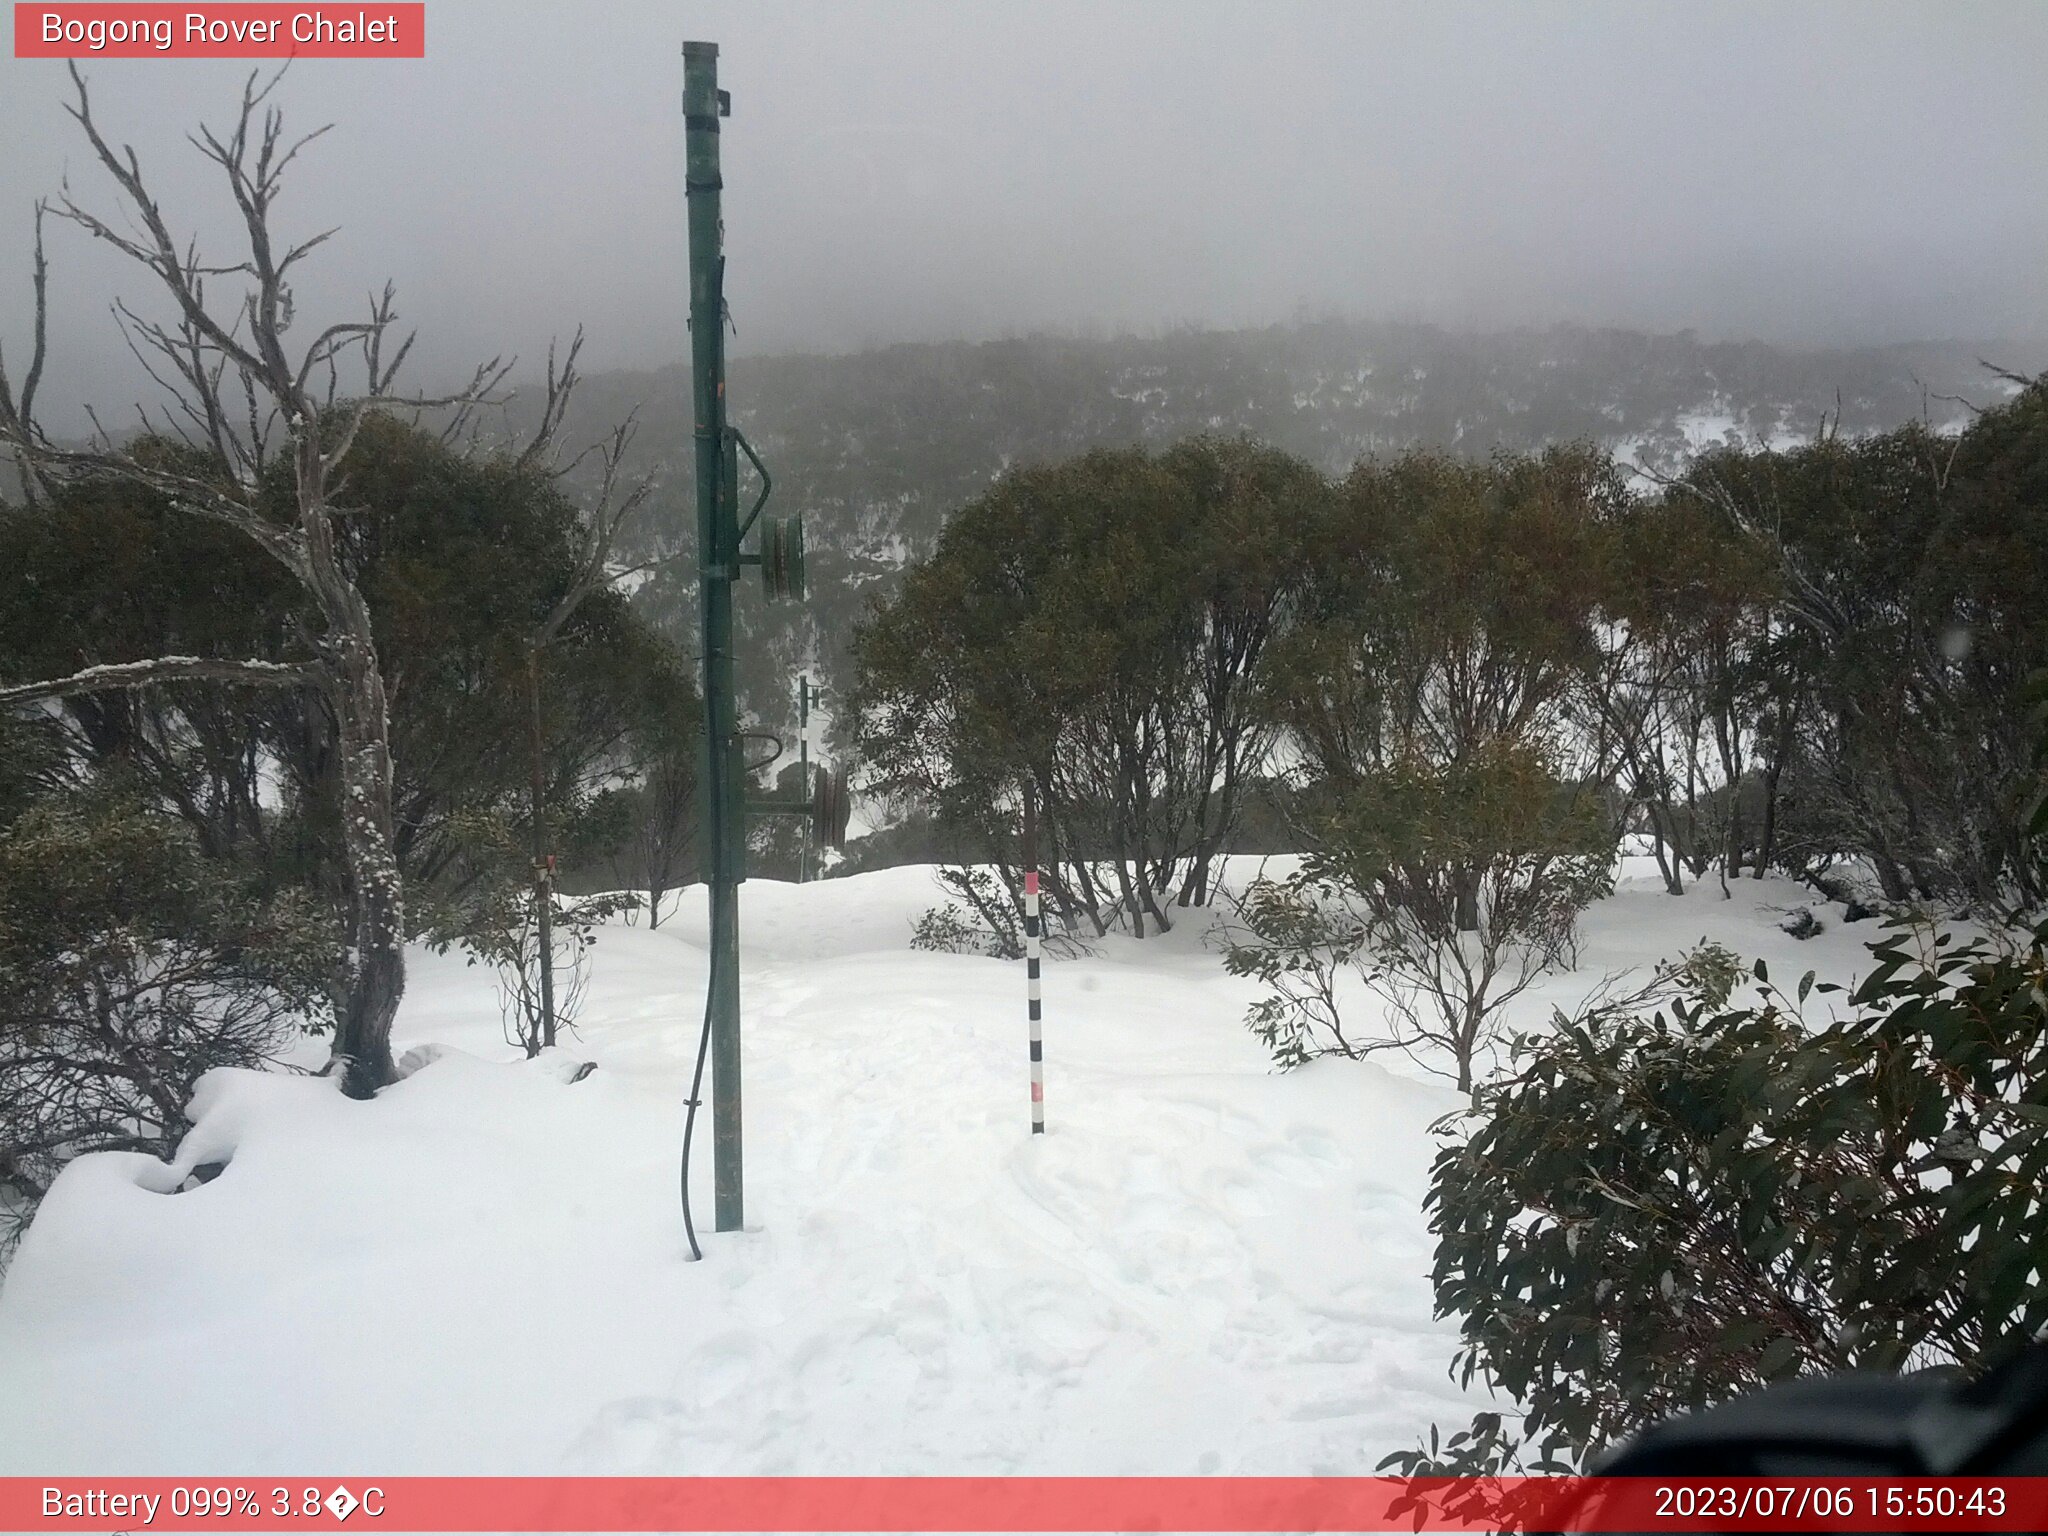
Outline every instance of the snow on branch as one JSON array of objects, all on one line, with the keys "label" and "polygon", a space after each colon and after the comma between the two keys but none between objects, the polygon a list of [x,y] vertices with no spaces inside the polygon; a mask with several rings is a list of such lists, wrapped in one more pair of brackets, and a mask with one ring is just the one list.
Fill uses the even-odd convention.
[{"label": "snow on branch", "polygon": [[319,681],[323,674],[312,664],[174,656],[135,662],[95,665],[65,677],[0,688],[0,706],[82,694],[144,687],[167,682],[202,681],[254,686],[298,686]]}]

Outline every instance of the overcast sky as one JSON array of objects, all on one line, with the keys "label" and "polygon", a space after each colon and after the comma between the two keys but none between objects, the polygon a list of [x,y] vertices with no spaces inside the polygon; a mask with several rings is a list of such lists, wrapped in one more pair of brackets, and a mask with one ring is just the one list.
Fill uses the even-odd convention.
[{"label": "overcast sky", "polygon": [[[948,0],[944,3],[520,3],[429,0],[424,61],[301,61],[280,90],[294,124],[336,126],[299,164],[280,217],[288,233],[343,226],[300,291],[300,312],[320,321],[390,275],[434,375],[475,353],[539,354],[550,334],[588,325],[591,366],[660,366],[685,352],[680,42],[716,40],[734,107],[724,141],[730,297],[740,351],[832,350],[895,340],[1268,322],[1324,312],[1475,327],[1579,321],[1803,342],[2048,336],[2048,3],[1445,3]],[[168,58],[87,66],[107,131],[134,144],[173,224],[227,250],[226,198],[180,133],[229,113],[242,71],[236,64]],[[0,343],[11,361],[27,349],[29,208],[68,173],[82,203],[111,209],[115,196],[66,116],[62,62],[0,58]],[[53,417],[81,395],[116,407],[137,395],[104,305],[147,288],[70,228],[52,231]]]}]

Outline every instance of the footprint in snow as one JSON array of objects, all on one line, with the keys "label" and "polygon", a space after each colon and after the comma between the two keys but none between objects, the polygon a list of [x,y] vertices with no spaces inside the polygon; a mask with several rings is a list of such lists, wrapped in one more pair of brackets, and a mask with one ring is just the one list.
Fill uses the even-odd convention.
[{"label": "footprint in snow", "polygon": [[1250,1157],[1254,1166],[1266,1173],[1293,1184],[1311,1186],[1326,1184],[1331,1165],[1326,1161],[1308,1155],[1294,1145],[1279,1143],[1268,1143],[1251,1149]]},{"label": "footprint in snow", "polygon": [[708,1407],[732,1395],[751,1380],[759,1377],[763,1369],[763,1350],[752,1334],[735,1331],[715,1336],[691,1350],[682,1363],[677,1379],[682,1396],[691,1404]]},{"label": "footprint in snow", "polygon": [[618,1475],[640,1473],[676,1473],[689,1468],[687,1448],[703,1418],[673,1398],[637,1397],[617,1400],[601,1406],[563,1454],[563,1467],[568,1473],[586,1475]]},{"label": "footprint in snow", "polygon": [[1311,1161],[1331,1167],[1343,1166],[1345,1159],[1337,1142],[1326,1132],[1312,1126],[1298,1125],[1289,1129],[1288,1138],[1293,1147]]}]

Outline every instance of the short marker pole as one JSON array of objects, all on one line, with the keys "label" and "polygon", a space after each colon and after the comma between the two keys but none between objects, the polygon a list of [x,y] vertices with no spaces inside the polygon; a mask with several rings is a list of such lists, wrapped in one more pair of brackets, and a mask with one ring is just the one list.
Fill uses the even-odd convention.
[{"label": "short marker pole", "polygon": [[1045,1130],[1041,1020],[1041,932],[1039,872],[1037,866],[1034,808],[1028,789],[1024,798],[1024,916],[1026,944],[1031,1114],[1033,1135],[1043,1134]]}]

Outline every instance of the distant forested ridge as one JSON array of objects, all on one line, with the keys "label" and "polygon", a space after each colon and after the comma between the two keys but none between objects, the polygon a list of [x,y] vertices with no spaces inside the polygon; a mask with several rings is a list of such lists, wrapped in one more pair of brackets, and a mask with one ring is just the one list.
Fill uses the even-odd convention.
[{"label": "distant forested ridge", "polygon": [[[1163,446],[1199,433],[1249,434],[1334,475],[1366,456],[1423,444],[1474,457],[1588,438],[1627,462],[1669,472],[1698,449],[1734,438],[1783,445],[1812,439],[1826,418],[1852,436],[1922,420],[1948,427],[2011,390],[1984,362],[2027,375],[2048,366],[2048,344],[1969,340],[1825,350],[1571,327],[1475,334],[1417,325],[1318,320],[1262,329],[1083,339],[1043,336],[975,343],[908,344],[837,356],[735,357],[729,368],[735,420],[761,451],[775,477],[774,509],[806,514],[812,596],[802,607],[741,601],[743,687],[748,705],[766,720],[786,723],[789,678],[807,666],[831,679],[844,674],[844,642],[872,596],[891,590],[904,563],[929,554],[946,519],[1011,466],[1057,461],[1096,447]],[[593,374],[580,405],[591,420],[615,420],[637,405],[642,426],[635,449],[647,466],[666,461],[663,489],[642,526],[648,539],[684,551],[691,546],[689,375],[682,364],[654,372]],[[693,611],[694,563],[684,558],[640,589],[639,601],[652,618],[687,626]]]}]

